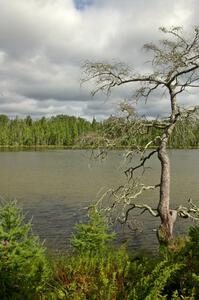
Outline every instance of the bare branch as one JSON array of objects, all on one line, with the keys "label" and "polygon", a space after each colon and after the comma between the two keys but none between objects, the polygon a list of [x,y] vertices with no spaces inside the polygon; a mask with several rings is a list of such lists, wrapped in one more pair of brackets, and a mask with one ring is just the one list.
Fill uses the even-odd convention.
[{"label": "bare branch", "polygon": [[134,167],[129,167],[125,172],[125,173],[128,177],[130,174],[130,179],[132,178],[133,174],[134,171],[142,167],[144,167],[146,161],[150,159],[156,152],[157,154],[157,149],[156,149],[152,151],[148,154],[148,155],[142,158],[141,159],[141,163]]},{"label": "bare branch", "polygon": [[140,209],[142,210],[141,213],[142,214],[147,211],[153,216],[156,217],[160,216],[159,215],[157,211],[157,209],[153,209],[153,208],[146,204],[134,204],[136,203],[130,205],[130,206],[127,210],[125,214],[125,217],[123,219],[119,218],[118,220],[121,224],[125,224],[127,221],[129,217],[129,213],[134,209]]}]

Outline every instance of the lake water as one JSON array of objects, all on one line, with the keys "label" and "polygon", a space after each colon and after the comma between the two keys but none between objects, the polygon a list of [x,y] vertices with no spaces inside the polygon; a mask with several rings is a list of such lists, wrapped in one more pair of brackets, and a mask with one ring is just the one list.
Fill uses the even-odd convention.
[{"label": "lake water", "polygon": [[[86,208],[92,201],[96,201],[97,195],[102,188],[107,189],[111,187],[116,187],[124,180],[123,171],[125,167],[122,164],[122,157],[123,153],[120,151],[111,151],[105,161],[98,161],[91,159],[91,152],[88,150],[45,150],[47,151],[7,152],[0,152],[0,195],[4,198],[16,198],[20,207],[27,213],[27,218],[33,217],[33,231],[38,234],[42,240],[45,239],[46,246],[53,249],[63,249],[68,247],[72,231],[75,223],[85,219],[86,213]],[[171,193],[172,207],[177,207],[180,203],[185,205],[190,196],[195,202],[199,204],[199,150],[170,150],[170,154],[172,169],[172,178]],[[139,248],[150,249],[154,249],[157,245],[156,235],[153,229],[157,227],[159,223],[159,218],[154,218],[147,214],[143,214],[139,219],[143,224],[143,232],[134,234],[127,229],[119,233],[119,239],[124,241],[128,240],[130,247],[135,249]],[[156,158],[153,158],[150,164],[150,168],[146,170],[143,180],[148,184],[156,184],[160,173],[159,162]],[[146,192],[139,201],[149,204],[156,207],[158,196],[158,191],[156,192]],[[190,221],[184,220],[179,220],[175,230],[176,234],[184,233],[190,224]]]}]

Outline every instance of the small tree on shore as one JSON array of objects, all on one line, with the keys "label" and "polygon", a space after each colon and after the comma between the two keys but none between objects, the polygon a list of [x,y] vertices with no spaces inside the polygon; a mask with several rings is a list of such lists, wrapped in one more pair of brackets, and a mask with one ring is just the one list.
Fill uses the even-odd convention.
[{"label": "small tree on shore", "polygon": [[[154,217],[160,217],[161,223],[157,231],[159,241],[168,243],[173,237],[173,229],[177,216],[185,218],[192,218],[199,219],[199,209],[190,199],[188,207],[184,207],[180,206],[175,209],[171,209],[170,202],[170,162],[167,150],[168,142],[178,121],[184,118],[195,118],[199,109],[197,106],[184,109],[179,107],[178,99],[183,93],[199,87],[199,26],[193,28],[192,36],[187,38],[181,27],[173,27],[170,29],[160,28],[161,32],[166,35],[166,38],[161,40],[158,45],[150,43],[144,45],[144,49],[152,53],[152,61],[151,59],[152,72],[148,74],[140,74],[135,71],[131,71],[128,65],[121,63],[112,64],[101,62],[86,62],[84,66],[83,78],[82,81],[95,80],[95,87],[91,94],[95,95],[99,90],[109,95],[114,87],[130,84],[135,84],[137,89],[135,95],[137,100],[144,98],[147,102],[156,90],[164,90],[164,94],[167,96],[170,107],[169,117],[162,121],[139,124],[135,130],[143,130],[144,126],[160,128],[162,132],[146,145],[142,150],[141,162],[137,165],[131,166],[125,171],[131,180],[135,172],[140,168],[144,167],[146,162],[153,156],[157,154],[161,167],[161,171],[160,182],[152,186],[139,185],[140,189],[135,189],[135,184],[130,184],[130,181],[118,189],[111,192],[114,199],[112,206],[109,210],[111,210],[122,202],[125,209],[125,215],[122,217],[124,222],[128,219],[130,211],[136,208],[141,210],[150,212]],[[145,204],[141,205],[136,204],[135,200],[143,191],[158,188],[160,190],[158,203],[155,209]],[[127,122],[127,126],[133,112],[127,105],[122,108],[128,113]],[[158,145],[155,149],[146,154],[146,150],[152,143]],[[134,120],[135,125],[139,123]]]},{"label": "small tree on shore", "polygon": [[0,203],[0,299],[32,299],[36,299],[41,291],[45,290],[47,282],[51,277],[51,271],[45,255],[45,249],[39,241],[37,236],[33,235],[30,222],[25,223],[25,218],[21,210],[17,206],[15,201],[10,202]]}]

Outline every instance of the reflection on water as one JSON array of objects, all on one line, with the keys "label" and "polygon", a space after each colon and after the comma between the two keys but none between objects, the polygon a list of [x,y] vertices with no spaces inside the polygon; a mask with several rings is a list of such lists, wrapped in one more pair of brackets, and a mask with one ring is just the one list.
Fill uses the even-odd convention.
[{"label": "reflection on water", "polygon": [[[91,202],[96,200],[98,192],[103,188],[107,188],[119,185],[123,180],[121,159],[122,155],[122,151],[111,151],[106,161],[94,161],[90,159],[91,152],[87,150],[49,150],[38,152],[31,151],[25,152],[0,152],[0,193],[2,197],[17,198],[19,205],[27,212],[29,217],[33,216],[34,232],[38,233],[42,239],[46,239],[46,245],[51,248],[61,249],[68,246],[72,230],[75,223],[85,219],[86,213],[85,209]],[[172,180],[171,193],[172,205],[174,208],[180,204],[186,204],[187,198],[192,197],[197,203],[199,192],[199,150],[171,150],[170,154],[172,165]],[[130,233],[126,228],[124,233],[119,233],[119,240],[129,240],[130,247],[135,248],[142,247],[146,249],[153,249],[157,244],[154,230],[159,223],[158,219],[145,214],[138,219],[143,222],[144,232],[135,234]],[[151,184],[157,184],[160,172],[158,159],[153,158],[149,169],[146,170],[144,177],[144,182]],[[139,201],[143,201],[148,204],[155,206],[156,200],[158,197],[158,192],[146,192]],[[185,221],[180,220],[176,227],[176,233],[184,232],[189,223]]]}]

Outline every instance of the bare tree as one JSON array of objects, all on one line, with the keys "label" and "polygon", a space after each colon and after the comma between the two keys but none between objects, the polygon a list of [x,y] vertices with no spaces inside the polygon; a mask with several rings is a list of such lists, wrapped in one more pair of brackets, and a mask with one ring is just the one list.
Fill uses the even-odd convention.
[{"label": "bare tree", "polygon": [[[178,97],[182,95],[185,91],[199,87],[199,27],[194,27],[193,32],[191,37],[186,38],[182,27],[173,27],[170,29],[160,28],[161,32],[166,35],[166,38],[161,40],[158,44],[149,43],[144,45],[144,49],[152,53],[152,61],[151,59],[152,72],[148,74],[140,74],[135,71],[131,71],[128,65],[121,63],[116,63],[112,64],[101,62],[86,62],[84,66],[83,78],[83,82],[90,80],[95,80],[95,88],[92,92],[93,95],[100,91],[109,94],[114,87],[129,84],[135,84],[137,89],[135,95],[136,99],[144,98],[146,101],[150,99],[154,92],[159,89],[164,90],[170,104],[170,108],[169,118],[161,122],[151,122],[144,125],[162,128],[163,131],[160,137],[155,137],[158,142],[157,148],[146,154],[146,150],[153,140],[145,146],[141,161],[138,165],[129,168],[125,171],[132,178],[135,171],[141,167],[156,153],[161,165],[161,174],[160,183],[153,186],[146,186],[135,183],[120,187],[117,191],[110,191],[115,198],[112,209],[118,203],[122,203],[128,207],[125,212],[124,221],[126,221],[131,210],[135,208],[139,208],[143,211],[149,211],[153,216],[160,217],[161,224],[158,230],[158,235],[159,241],[167,242],[173,238],[173,227],[178,216],[186,218],[186,217],[199,218],[199,211],[196,205],[189,201],[189,207],[179,207],[175,209],[170,209],[170,163],[167,151],[168,141],[178,121],[183,118],[187,118],[198,111],[198,107],[194,107],[185,109],[181,109],[178,102]],[[134,200],[145,190],[158,188],[160,191],[158,204],[156,209],[153,209],[147,205],[137,205]],[[129,117],[131,113],[130,107],[123,107],[127,112]]]}]

